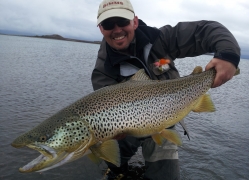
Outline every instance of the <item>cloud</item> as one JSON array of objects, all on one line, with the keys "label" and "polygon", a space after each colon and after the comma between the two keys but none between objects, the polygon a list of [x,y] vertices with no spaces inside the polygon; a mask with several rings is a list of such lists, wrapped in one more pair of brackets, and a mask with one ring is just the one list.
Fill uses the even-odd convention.
[{"label": "cloud", "polygon": [[63,0],[56,0],[52,1],[48,0],[35,0],[37,1],[30,0],[20,1],[11,0],[4,2],[0,2],[0,29],[6,29],[18,31],[30,31],[38,35],[43,34],[60,34],[65,36],[88,39],[92,39],[96,38],[101,39],[101,35],[96,25],[97,14],[95,9],[95,13],[92,12],[92,7],[96,7],[94,8],[97,9],[99,3],[89,1],[73,0],[75,1]]},{"label": "cloud", "polygon": [[[101,0],[52,0],[7,0],[9,1],[0,0],[0,29],[6,29],[25,32],[30,31],[38,35],[45,34],[59,34],[65,37],[73,37],[88,40],[100,40],[102,36],[96,25],[98,7]],[[245,0],[239,0],[235,1],[227,0],[202,0],[204,1],[196,0],[173,0],[175,1],[167,0],[131,0],[137,16],[143,20],[150,26],[160,27],[167,24],[174,26],[181,21],[212,20],[218,21],[227,27],[234,35],[243,49],[249,48],[249,37],[247,34],[249,27],[249,23],[248,19],[249,15],[249,2]]]},{"label": "cloud", "polygon": [[241,47],[243,54],[249,57],[249,37],[248,35],[249,23],[248,19],[249,15],[249,1],[241,0],[234,1],[228,0],[202,0],[204,1],[196,0],[176,0],[172,1],[166,0],[144,1],[136,0],[136,2],[133,2],[135,11],[139,18],[141,18],[149,25],[157,27],[160,27],[164,25],[169,24],[173,26],[182,21],[210,20],[218,21],[227,27],[233,34]]}]

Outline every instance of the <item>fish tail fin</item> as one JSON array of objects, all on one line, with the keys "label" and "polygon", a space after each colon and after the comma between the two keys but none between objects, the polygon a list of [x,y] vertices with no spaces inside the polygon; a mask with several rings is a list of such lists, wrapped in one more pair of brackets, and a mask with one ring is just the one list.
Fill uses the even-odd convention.
[{"label": "fish tail fin", "polygon": [[[93,146],[90,148],[93,154],[98,157],[107,161],[117,166],[118,168],[120,165],[120,153],[118,143],[116,140],[107,140],[109,141],[105,141],[99,145],[95,146]],[[98,163],[99,160],[95,157],[91,155],[90,154],[90,159]]]},{"label": "fish tail fin", "polygon": [[174,130],[170,129],[166,129],[162,130],[160,133],[153,135],[152,134],[152,139],[155,140],[153,141],[159,145],[162,145],[164,139],[166,139],[171,142],[179,146],[182,145],[182,141],[180,136],[178,132]]},{"label": "fish tail fin", "polygon": [[208,94],[204,94],[204,95],[200,97],[198,101],[192,111],[195,112],[214,112],[215,110],[214,104],[213,103],[209,95]]}]

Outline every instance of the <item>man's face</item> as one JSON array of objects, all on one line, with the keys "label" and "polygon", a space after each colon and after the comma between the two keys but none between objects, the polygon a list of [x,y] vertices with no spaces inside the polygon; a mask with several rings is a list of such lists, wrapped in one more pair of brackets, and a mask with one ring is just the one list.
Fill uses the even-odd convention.
[{"label": "man's face", "polygon": [[[100,30],[104,37],[107,43],[112,47],[117,50],[123,50],[127,49],[134,38],[135,30],[138,26],[138,19],[136,15],[134,18],[134,19],[127,22],[127,20],[126,19],[117,17],[109,18],[103,21],[99,26]],[[124,27],[119,27],[122,26]]]}]

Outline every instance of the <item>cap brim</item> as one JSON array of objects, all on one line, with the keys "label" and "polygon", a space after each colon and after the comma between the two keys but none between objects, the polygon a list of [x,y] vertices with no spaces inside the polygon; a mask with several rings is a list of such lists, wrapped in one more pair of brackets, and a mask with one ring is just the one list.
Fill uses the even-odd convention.
[{"label": "cap brim", "polygon": [[134,20],[134,13],[132,11],[125,9],[111,9],[109,10],[104,12],[98,17],[97,22],[97,26],[103,21],[106,19],[113,17],[120,17],[132,20],[133,18]]}]

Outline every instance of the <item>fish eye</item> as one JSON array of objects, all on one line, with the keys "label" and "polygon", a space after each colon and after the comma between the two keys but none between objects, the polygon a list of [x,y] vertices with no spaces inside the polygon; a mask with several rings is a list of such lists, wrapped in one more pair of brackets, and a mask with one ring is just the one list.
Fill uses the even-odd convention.
[{"label": "fish eye", "polygon": [[38,139],[42,142],[44,142],[48,139],[47,138],[46,136],[40,136],[40,139]]}]

